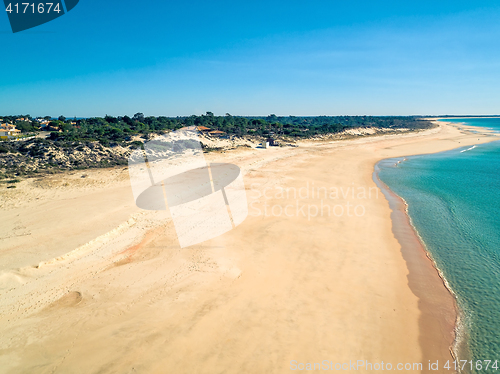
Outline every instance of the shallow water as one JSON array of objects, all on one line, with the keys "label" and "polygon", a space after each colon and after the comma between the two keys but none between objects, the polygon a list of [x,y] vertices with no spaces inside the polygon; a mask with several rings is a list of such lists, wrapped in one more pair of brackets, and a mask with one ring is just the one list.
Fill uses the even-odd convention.
[{"label": "shallow water", "polygon": [[[466,147],[442,153],[387,160],[380,163],[379,178],[408,203],[408,211],[414,225],[424,242],[429,252],[456,295],[461,314],[457,352],[458,358],[472,360],[474,367],[477,360],[499,360],[500,367],[500,163],[500,141],[488,144]],[[463,122],[467,125],[488,127],[500,130],[500,119],[483,119],[457,119],[452,122]],[[473,368],[472,372],[484,372],[484,367],[481,371]]]}]

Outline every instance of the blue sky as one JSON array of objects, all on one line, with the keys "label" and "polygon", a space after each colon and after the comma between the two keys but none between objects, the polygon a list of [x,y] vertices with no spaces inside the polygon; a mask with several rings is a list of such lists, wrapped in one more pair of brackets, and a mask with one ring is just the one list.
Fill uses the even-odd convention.
[{"label": "blue sky", "polygon": [[15,34],[11,33],[6,13],[0,14],[0,37],[3,54],[0,63],[0,114],[62,115],[74,117],[133,114],[140,111],[148,115],[181,115],[200,114],[210,111],[222,115],[228,112],[234,115],[330,115],[499,114],[500,60],[500,6],[497,1],[336,1],[199,1],[171,2],[159,0],[123,1],[80,0],[79,4],[68,14],[42,26]]}]

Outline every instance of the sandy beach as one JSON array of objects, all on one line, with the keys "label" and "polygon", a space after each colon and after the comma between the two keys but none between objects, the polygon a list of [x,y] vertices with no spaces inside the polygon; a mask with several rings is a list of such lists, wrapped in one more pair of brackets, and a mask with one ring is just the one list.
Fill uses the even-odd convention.
[{"label": "sandy beach", "polygon": [[456,315],[454,300],[425,253],[395,197],[393,210],[373,179],[374,166],[381,159],[442,151],[499,139],[494,133],[440,122],[439,127],[419,132],[363,137],[340,141],[301,142],[299,147],[247,148],[205,155],[208,162],[231,162],[242,168],[249,204],[249,215],[243,223],[226,234],[195,246],[180,249],[169,212],[142,211],[135,206],[126,168],[74,171],[21,182],[16,189],[2,189],[0,196],[2,223],[0,230],[0,373],[287,373],[305,363],[345,364],[364,363],[357,371],[372,372],[366,364],[412,364],[411,372],[428,372],[428,362],[452,360],[450,352]]}]

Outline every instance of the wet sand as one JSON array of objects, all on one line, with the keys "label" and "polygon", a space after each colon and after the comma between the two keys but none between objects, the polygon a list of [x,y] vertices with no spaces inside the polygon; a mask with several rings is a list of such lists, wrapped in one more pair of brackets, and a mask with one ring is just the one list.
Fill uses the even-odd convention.
[{"label": "wet sand", "polygon": [[375,171],[374,179],[387,199],[392,210],[391,217],[393,224],[393,232],[401,247],[401,251],[408,268],[408,285],[419,301],[418,305],[421,313],[419,322],[420,330],[419,342],[422,350],[423,362],[429,362],[437,356],[447,358],[451,363],[455,336],[455,328],[458,321],[458,310],[456,300],[426,249],[408,214],[406,202],[381,181]]}]

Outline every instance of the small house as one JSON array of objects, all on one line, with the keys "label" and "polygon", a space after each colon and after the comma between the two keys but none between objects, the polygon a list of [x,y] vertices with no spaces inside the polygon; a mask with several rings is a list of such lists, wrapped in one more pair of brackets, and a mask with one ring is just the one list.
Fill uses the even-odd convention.
[{"label": "small house", "polygon": [[62,130],[57,127],[54,127],[49,125],[49,126],[46,127],[46,131],[57,132],[62,132]]},{"label": "small house", "polygon": [[278,146],[278,144],[274,138],[270,137],[268,138],[267,138],[266,142],[269,143],[269,146]]},{"label": "small house", "polygon": [[0,127],[0,139],[11,139],[19,136],[21,132],[21,131],[15,128],[15,126],[6,124],[1,124]]}]

